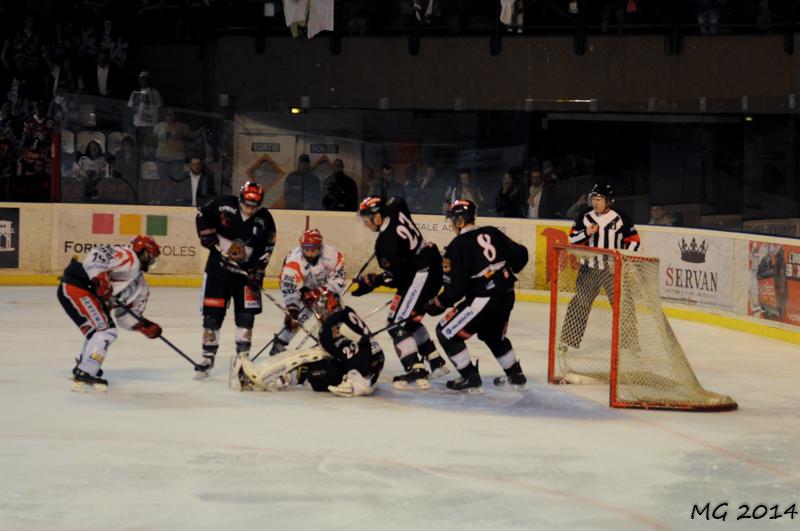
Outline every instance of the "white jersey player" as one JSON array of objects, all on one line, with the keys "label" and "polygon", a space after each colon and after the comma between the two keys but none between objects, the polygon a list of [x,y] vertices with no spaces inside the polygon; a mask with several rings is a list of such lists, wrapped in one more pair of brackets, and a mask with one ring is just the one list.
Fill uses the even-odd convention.
[{"label": "white jersey player", "polygon": [[[118,337],[114,320],[124,329],[139,331],[149,338],[157,338],[161,333],[160,326],[146,319],[137,319],[121,308],[122,304],[141,317],[146,307],[149,296],[149,289],[143,274],[152,266],[160,253],[160,248],[150,236],[138,236],[132,240],[130,248],[105,245],[93,248],[81,262],[74,258],[64,271],[58,291],[58,298],[63,308],[85,336],[85,342],[73,372],[74,390],[106,390],[108,382],[102,378],[102,364],[108,348]],[[114,319],[111,314],[110,309],[114,309]]]},{"label": "white jersey player", "polygon": [[298,327],[313,315],[313,307],[319,299],[338,299],[344,293],[346,277],[344,258],[333,246],[323,244],[323,237],[319,230],[311,229],[303,232],[299,241],[300,245],[292,250],[285,259],[280,277],[280,285],[284,303],[287,311],[283,329],[276,335],[270,355],[274,355],[284,351],[295,335]]}]

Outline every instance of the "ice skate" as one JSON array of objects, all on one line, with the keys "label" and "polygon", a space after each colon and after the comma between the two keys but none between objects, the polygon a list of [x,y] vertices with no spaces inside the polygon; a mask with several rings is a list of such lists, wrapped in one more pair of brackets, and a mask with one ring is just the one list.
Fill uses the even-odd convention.
[{"label": "ice skate", "polygon": [[108,381],[97,376],[93,376],[82,370],[76,368],[72,371],[74,375],[72,391],[79,392],[106,392],[108,389]]},{"label": "ice skate", "polygon": [[393,379],[393,388],[400,390],[424,390],[429,389],[430,385],[428,378],[429,373],[421,362],[413,365],[412,369],[405,374],[396,376]]},{"label": "ice skate", "polygon": [[214,354],[208,354],[204,353],[202,361],[195,366],[195,370],[196,372],[194,378],[198,380],[206,378],[209,376],[211,370],[214,366],[215,356]]}]

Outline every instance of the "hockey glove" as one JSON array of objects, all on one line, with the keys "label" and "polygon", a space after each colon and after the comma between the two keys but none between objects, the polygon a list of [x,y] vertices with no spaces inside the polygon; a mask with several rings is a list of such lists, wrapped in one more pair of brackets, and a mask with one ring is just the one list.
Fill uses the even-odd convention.
[{"label": "hockey glove", "polygon": [[160,337],[162,331],[161,327],[157,324],[150,321],[146,319],[142,318],[141,322],[134,326],[133,329],[140,332],[148,338],[153,339]]},{"label": "hockey glove", "polygon": [[424,307],[424,312],[432,316],[437,316],[443,313],[446,309],[439,301],[437,297],[435,297],[427,302]]},{"label": "hockey glove", "polygon": [[208,249],[213,250],[219,244],[219,240],[215,229],[211,228],[212,229],[206,229],[199,231],[200,242],[202,246]]},{"label": "hockey glove", "polygon": [[108,277],[107,273],[103,272],[92,279],[92,283],[95,294],[105,303],[110,303],[113,293],[113,288]]},{"label": "hockey glove", "polygon": [[233,261],[225,254],[220,252],[220,258],[219,260],[221,268],[227,271],[236,274],[241,274],[244,272],[241,267],[237,263]]},{"label": "hockey glove", "polygon": [[328,294],[328,289],[324,287],[322,288],[310,289],[306,289],[302,290],[302,298],[303,302],[306,307],[313,307],[321,297],[324,301]]},{"label": "hockey glove", "polygon": [[249,271],[247,284],[253,291],[258,291],[262,290],[265,273],[263,269],[254,268]]},{"label": "hockey glove", "polygon": [[360,276],[356,281],[357,285],[356,289],[352,292],[353,296],[359,297],[372,292],[373,290],[382,285],[383,275],[379,274],[368,273]]},{"label": "hockey glove", "polygon": [[294,307],[290,307],[286,309],[286,314],[284,320],[284,325],[286,329],[291,331],[296,330],[299,326],[299,320],[298,322],[299,314],[299,309]]}]

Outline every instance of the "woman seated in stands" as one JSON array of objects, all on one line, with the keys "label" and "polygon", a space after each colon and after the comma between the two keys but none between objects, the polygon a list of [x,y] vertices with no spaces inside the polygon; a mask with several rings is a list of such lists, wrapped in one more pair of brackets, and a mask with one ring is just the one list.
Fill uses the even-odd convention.
[{"label": "woman seated in stands", "polygon": [[109,166],[100,144],[95,140],[90,140],[87,144],[85,151],[76,153],[76,161],[74,169],[75,177],[85,182],[84,193],[83,197],[86,199],[93,199],[99,195],[98,186],[101,179],[109,176]]}]

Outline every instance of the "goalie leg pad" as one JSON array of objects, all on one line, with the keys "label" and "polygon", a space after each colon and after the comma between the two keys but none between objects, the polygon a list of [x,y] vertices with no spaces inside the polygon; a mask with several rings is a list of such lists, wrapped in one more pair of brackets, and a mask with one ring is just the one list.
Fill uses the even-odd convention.
[{"label": "goalie leg pad", "polygon": [[241,358],[242,366],[242,371],[254,388],[264,390],[277,390],[281,379],[290,372],[303,365],[330,358],[332,357],[321,348],[317,347],[312,349],[301,351],[287,351],[271,357],[263,363],[256,365],[245,358]]}]

